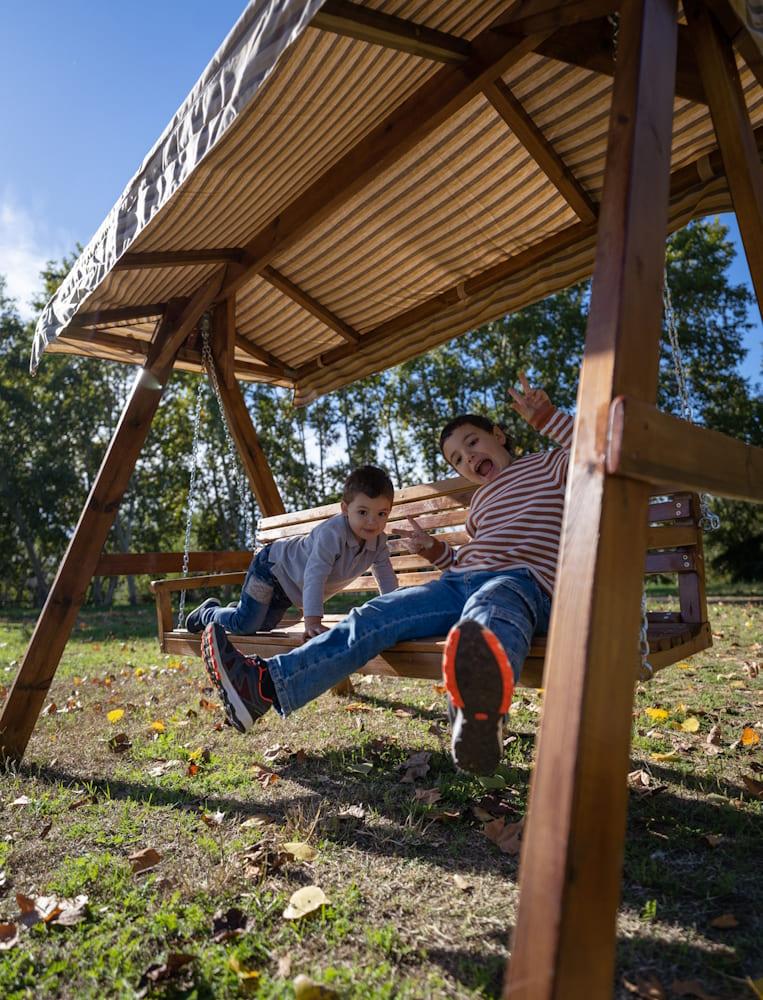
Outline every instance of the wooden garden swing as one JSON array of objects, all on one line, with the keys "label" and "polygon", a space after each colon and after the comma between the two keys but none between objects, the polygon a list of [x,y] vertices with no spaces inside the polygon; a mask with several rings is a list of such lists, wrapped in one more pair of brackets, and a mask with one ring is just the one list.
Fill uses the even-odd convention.
[{"label": "wooden garden swing", "polygon": [[[293,387],[299,403],[402,360],[594,273],[554,606],[543,677],[546,691],[520,869],[520,902],[504,996],[513,998],[570,1000],[610,995],[627,799],[626,778],[645,553],[656,542],[663,560],[677,557],[683,621],[663,623],[706,645],[700,539],[680,495],[706,491],[748,500],[763,500],[763,451],[656,410],[664,234],[707,213],[735,209],[759,303],[763,301],[763,47],[742,0],[661,0],[398,0],[367,5],[339,0],[251,2],[39,320],[32,364],[48,349],[138,364],[136,381],[0,717],[0,747],[5,758],[22,757],[90,581],[95,574],[179,572],[181,554],[103,555],[104,544],[172,367],[201,370],[198,321],[213,306],[212,350],[229,427],[264,519],[262,537],[298,529],[305,512],[286,515],[238,388],[237,377]],[[428,525],[460,529],[464,501],[459,484],[411,488],[394,513],[428,504]],[[190,570],[242,570],[241,554],[190,554]],[[648,511],[650,494],[668,490],[669,506]]]}]

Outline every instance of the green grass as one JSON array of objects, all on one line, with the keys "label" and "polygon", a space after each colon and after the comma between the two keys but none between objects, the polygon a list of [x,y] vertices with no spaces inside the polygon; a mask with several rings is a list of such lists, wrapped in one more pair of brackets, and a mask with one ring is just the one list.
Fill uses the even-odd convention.
[{"label": "green grass", "polygon": [[[292,998],[295,976],[305,974],[347,998],[498,998],[517,901],[517,858],[500,853],[484,834],[474,805],[518,820],[525,812],[542,694],[521,690],[512,707],[505,759],[491,788],[454,770],[448,758],[442,695],[428,682],[363,678],[350,702],[325,696],[286,720],[266,716],[247,738],[225,728],[199,663],[157,653],[152,609],[82,613],[48,698],[59,710],[40,719],[23,764],[3,774],[0,794],[0,923],[18,919],[17,895],[88,896],[86,918],[72,927],[38,926],[22,931],[19,945],[0,953],[0,996],[14,999],[134,997],[146,970],[176,952],[194,955],[187,977],[156,984],[151,996]],[[632,770],[646,772],[649,785],[631,791],[618,936],[616,997],[633,997],[622,983],[648,974],[660,980],[668,997],[673,980],[699,979],[708,993],[725,1000],[754,995],[743,981],[763,975],[763,873],[759,858],[763,805],[745,789],[744,776],[763,780],[761,744],[733,746],[747,727],[763,736],[763,676],[751,677],[763,647],[763,606],[738,602],[712,605],[715,647],[638,687],[634,708]],[[0,699],[9,685],[34,623],[32,614],[20,611],[0,616]],[[281,915],[293,891],[311,884],[322,887],[329,904],[300,922],[287,922]],[[248,918],[244,934],[214,941],[213,917],[235,906]],[[401,764],[419,749],[431,753],[429,774],[411,785],[401,783]],[[150,846],[162,857],[154,870],[135,876],[128,857]],[[287,860],[283,844],[306,841],[317,853],[311,862]],[[441,799],[430,806],[414,798],[416,788],[437,789]],[[130,740],[130,749],[116,754],[108,741],[120,732]],[[713,928],[711,920],[731,912],[738,924],[731,929]],[[721,726],[720,753],[706,743],[713,725]]]}]

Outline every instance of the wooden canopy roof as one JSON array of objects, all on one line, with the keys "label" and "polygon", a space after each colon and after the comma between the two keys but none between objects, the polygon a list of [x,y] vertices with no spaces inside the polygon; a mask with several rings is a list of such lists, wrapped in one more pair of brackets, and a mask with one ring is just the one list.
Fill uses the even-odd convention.
[{"label": "wooden canopy roof", "polygon": [[[589,275],[592,271],[617,38],[616,2],[596,0],[388,0],[267,3],[253,0],[41,317],[35,336],[33,367],[45,349],[142,364],[157,322],[172,300],[187,304],[235,303],[235,371],[239,378],[293,387],[299,403],[421,353],[471,328],[520,308]],[[732,206],[694,54],[680,25],[672,146],[670,228]],[[748,33],[737,34],[737,60],[756,139],[763,149],[763,57]],[[199,370],[200,355],[191,329],[179,366]],[[712,6],[733,35],[736,15],[733,3],[717,0]]]}]

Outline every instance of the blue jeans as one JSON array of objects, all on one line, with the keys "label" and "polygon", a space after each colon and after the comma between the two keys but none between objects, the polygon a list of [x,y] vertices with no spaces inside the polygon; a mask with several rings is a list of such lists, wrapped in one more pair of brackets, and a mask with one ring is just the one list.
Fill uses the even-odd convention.
[{"label": "blue jeans", "polygon": [[204,626],[214,622],[219,624],[232,634],[247,635],[276,628],[292,602],[285,594],[272,572],[269,556],[269,546],[265,546],[253,558],[248,569],[237,607],[212,607],[204,609],[200,617]]},{"label": "blue jeans", "polygon": [[266,662],[274,683],[281,714],[287,715],[329,689],[382,651],[404,640],[444,635],[458,622],[469,619],[489,627],[497,636],[505,649],[517,680],[534,634],[547,632],[551,599],[527,569],[502,571],[446,572],[439,579],[421,586],[405,588],[377,597],[350,612],[347,617],[329,630],[290,652],[272,657]]}]

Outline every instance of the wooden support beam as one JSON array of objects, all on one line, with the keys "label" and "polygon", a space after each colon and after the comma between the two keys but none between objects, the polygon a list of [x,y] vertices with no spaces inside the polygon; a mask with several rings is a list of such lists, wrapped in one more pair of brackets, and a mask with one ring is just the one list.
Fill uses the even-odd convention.
[{"label": "wooden support beam", "polygon": [[261,276],[295,302],[341,336],[348,343],[357,344],[360,338],[359,334],[350,326],[300,288],[281,273],[271,266],[267,266],[261,271]]},{"label": "wooden support beam", "polygon": [[524,34],[541,31],[554,30],[560,27],[590,20],[616,12],[621,5],[621,0],[555,0],[517,0],[496,26],[496,30],[507,30]]},{"label": "wooden support beam", "polygon": [[477,56],[465,63],[443,67],[289,204],[247,243],[244,264],[240,271],[226,280],[221,294],[230,296],[272,261],[275,255],[334,213],[338,208],[473,99],[488,81],[500,76],[538,46],[543,38],[542,34],[519,38],[499,36],[488,28],[475,38],[472,44]]},{"label": "wooden support beam", "polygon": [[138,269],[176,267],[182,266],[229,263],[241,263],[243,252],[241,248],[212,248],[206,249],[175,251],[161,251],[127,252],[117,261],[112,270],[116,271]]},{"label": "wooden support beam", "polygon": [[163,315],[167,307],[167,302],[160,302],[119,307],[93,311],[85,311],[77,313],[71,321],[67,329],[74,327],[102,326],[142,319],[153,319]]},{"label": "wooden support beam", "polygon": [[274,369],[279,369],[286,378],[293,379],[296,373],[296,370],[287,365],[279,358],[240,335],[236,333],[235,340],[235,344],[238,349],[243,352]]},{"label": "wooden support beam", "polygon": [[485,96],[573,210],[583,222],[594,223],[597,217],[597,207],[591,198],[510,89],[501,79],[487,83],[484,89]]},{"label": "wooden support beam", "polygon": [[109,446],[23,658],[0,717],[0,757],[18,760],[23,754],[41,709],[103,547],[171,372],[174,356],[170,354],[161,368],[155,360],[171,337],[181,312],[179,304],[170,302],[153,344],[148,367],[139,373],[119,423]]},{"label": "wooden support beam", "polygon": [[261,512],[265,516],[285,513],[285,508],[271,471],[266,459],[238,384],[234,379],[229,385],[220,380],[220,394],[229,428],[242,461],[243,466]]},{"label": "wooden support beam", "polygon": [[708,491],[714,494],[749,501],[763,502],[763,448],[750,445],[719,432],[694,425],[674,416],[660,412],[656,407],[633,398],[618,397],[611,405],[606,459],[608,474],[635,479],[658,486],[669,484],[694,491]]},{"label": "wooden support beam", "polygon": [[763,316],[763,174],[731,43],[726,39],[706,5],[695,0],[686,0],[684,8],[705,91],[708,97],[713,122],[734,206],[759,307]]},{"label": "wooden support beam", "polygon": [[[562,27],[539,45],[537,52],[543,56],[609,76],[614,75],[615,59],[615,46],[612,23],[605,17],[593,21]],[[697,103],[707,103],[688,32],[684,25],[678,25],[678,48],[675,91],[678,96]]]},{"label": "wooden support beam", "polygon": [[744,20],[740,18],[733,4],[726,0],[706,0],[726,35],[740,54],[760,85],[763,86],[763,55],[748,26]]},{"label": "wooden support beam", "polygon": [[215,307],[213,315],[212,328],[212,349],[219,381],[224,382],[229,385],[235,380],[234,367],[235,332],[235,296],[224,300]]},{"label": "wooden support beam", "polygon": [[157,368],[163,368],[171,357],[173,358],[204,312],[208,309],[218,296],[226,271],[224,266],[198,288],[185,306],[176,326],[171,332],[153,363]]},{"label": "wooden support beam", "polygon": [[576,1000],[612,995],[615,929],[624,841],[633,684],[638,664],[639,609],[645,556],[648,486],[606,475],[604,460],[609,406],[615,395],[628,394],[653,402],[656,396],[661,326],[661,292],[668,204],[676,42],[676,0],[623,0],[599,231],[544,682],[546,691],[520,869],[520,901],[505,995],[513,1000]]},{"label": "wooden support beam", "polygon": [[405,52],[425,58],[447,63],[459,63],[469,59],[471,51],[468,41],[410,21],[344,0],[327,0],[311,21],[311,27]]}]

